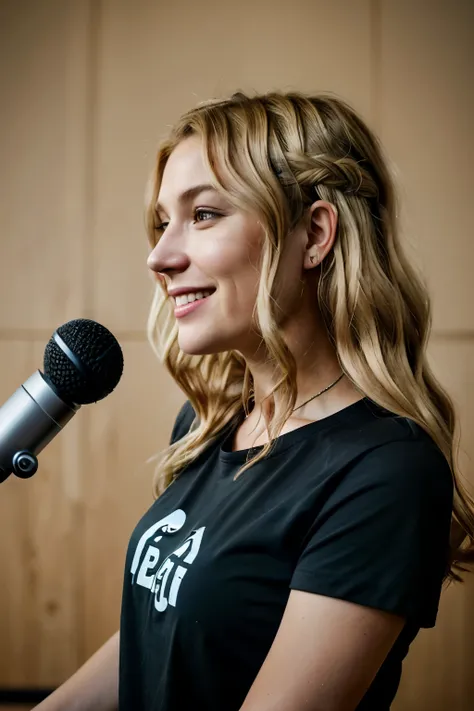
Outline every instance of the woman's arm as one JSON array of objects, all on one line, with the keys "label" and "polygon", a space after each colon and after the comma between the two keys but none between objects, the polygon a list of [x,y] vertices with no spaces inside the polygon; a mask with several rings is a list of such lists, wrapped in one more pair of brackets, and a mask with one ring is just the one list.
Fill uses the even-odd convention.
[{"label": "woman's arm", "polygon": [[79,670],[55,691],[35,708],[38,711],[117,711],[118,707],[119,636],[119,632],[116,632]]},{"label": "woman's arm", "polygon": [[354,711],[404,626],[404,619],[391,613],[362,606],[342,600],[292,589],[281,624],[269,653],[246,698],[240,711]]}]

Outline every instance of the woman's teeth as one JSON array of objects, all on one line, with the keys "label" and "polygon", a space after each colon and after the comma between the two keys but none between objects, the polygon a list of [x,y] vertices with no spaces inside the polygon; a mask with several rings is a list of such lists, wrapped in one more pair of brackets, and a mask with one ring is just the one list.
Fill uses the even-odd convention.
[{"label": "woman's teeth", "polygon": [[181,306],[192,302],[196,300],[203,299],[210,295],[213,292],[209,291],[202,291],[204,292],[199,292],[187,294],[180,295],[175,297],[176,306]]}]

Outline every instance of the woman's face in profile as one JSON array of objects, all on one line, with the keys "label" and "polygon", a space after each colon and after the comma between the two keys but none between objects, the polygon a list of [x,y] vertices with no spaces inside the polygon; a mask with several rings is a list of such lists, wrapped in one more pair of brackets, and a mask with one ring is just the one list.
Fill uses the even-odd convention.
[{"label": "woman's face in profile", "polygon": [[179,347],[188,354],[207,354],[231,349],[246,350],[257,347],[258,340],[251,327],[259,280],[258,262],[263,231],[257,219],[230,204],[224,196],[209,186],[212,178],[202,159],[200,138],[191,137],[179,144],[169,158],[164,171],[157,203],[156,226],[161,226],[156,235],[158,242],[148,257],[148,267],[163,276],[174,307],[179,329]]},{"label": "woman's face in profile", "polygon": [[[264,236],[263,228],[256,216],[236,207],[210,185],[212,177],[202,158],[202,146],[200,138],[192,137],[180,143],[170,155],[164,170],[156,207],[157,243],[147,259],[149,268],[163,277],[173,304],[178,324],[178,341],[181,349],[188,354],[205,354],[234,350],[241,352],[246,357],[253,357],[262,340],[252,326],[255,322],[254,313],[260,277],[259,263]],[[279,324],[281,328],[295,320],[296,312],[300,308],[304,245],[307,241],[306,230],[293,231],[281,254],[275,297],[279,305]]]}]

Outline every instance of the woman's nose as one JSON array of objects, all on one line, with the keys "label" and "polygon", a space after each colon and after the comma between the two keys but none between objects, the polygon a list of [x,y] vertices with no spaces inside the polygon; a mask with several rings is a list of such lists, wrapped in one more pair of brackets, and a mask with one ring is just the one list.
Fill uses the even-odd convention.
[{"label": "woman's nose", "polygon": [[165,245],[163,238],[161,239],[150,253],[147,260],[147,265],[150,270],[158,274],[166,274],[170,272],[181,271],[185,270],[189,264],[189,259],[184,251],[175,247]]}]

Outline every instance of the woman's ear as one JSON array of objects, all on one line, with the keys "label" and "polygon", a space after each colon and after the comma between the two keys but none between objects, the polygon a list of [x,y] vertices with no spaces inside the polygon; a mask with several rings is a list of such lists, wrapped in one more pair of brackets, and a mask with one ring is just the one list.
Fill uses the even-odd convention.
[{"label": "woman's ear", "polygon": [[306,233],[306,243],[304,259],[304,268],[309,269],[315,267],[322,261],[333,246],[336,234],[338,218],[336,209],[333,204],[322,200],[316,200],[310,207],[308,211],[308,217]]}]

